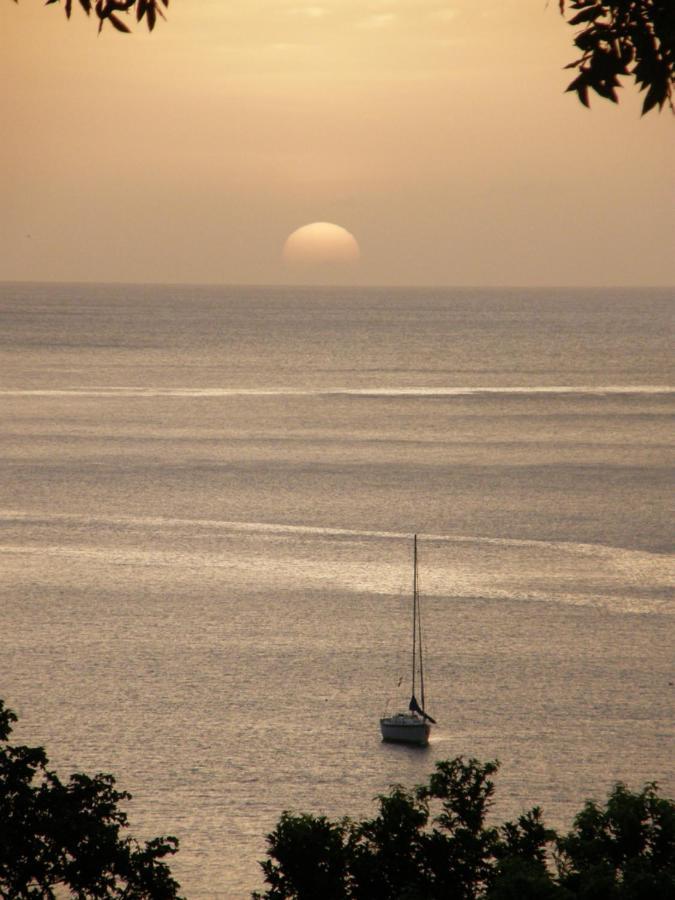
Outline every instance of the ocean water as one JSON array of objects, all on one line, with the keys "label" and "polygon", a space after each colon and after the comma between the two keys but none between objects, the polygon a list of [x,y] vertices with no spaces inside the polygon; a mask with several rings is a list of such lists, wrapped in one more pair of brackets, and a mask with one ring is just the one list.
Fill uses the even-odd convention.
[{"label": "ocean water", "polygon": [[[189,898],[244,898],[261,883],[257,862],[265,853],[265,837],[283,809],[363,816],[374,810],[373,797],[394,782],[421,782],[437,760],[462,754],[501,759],[494,815],[503,819],[539,803],[549,824],[566,828],[586,796],[602,797],[613,781],[657,780],[673,796],[674,624],[672,594],[672,419],[675,391],[671,362],[673,291],[663,290],[557,290],[345,289],[3,284],[0,292],[0,694],[20,715],[16,740],[45,745],[57,770],[112,771],[134,798],[129,810],[134,834],[176,833],[182,846],[171,867]],[[377,718],[407,701],[412,533],[418,532],[430,710],[439,722],[427,751],[381,744]]]}]

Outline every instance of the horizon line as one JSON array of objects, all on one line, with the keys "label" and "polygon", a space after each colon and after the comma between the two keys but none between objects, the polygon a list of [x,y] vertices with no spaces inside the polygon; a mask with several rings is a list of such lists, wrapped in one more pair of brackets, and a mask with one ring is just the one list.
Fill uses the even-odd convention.
[{"label": "horizon line", "polygon": [[85,285],[151,287],[197,287],[289,289],[343,289],[347,290],[366,289],[377,289],[472,290],[633,290],[639,289],[656,290],[675,290],[675,284],[652,283],[630,284],[615,284],[577,283],[563,284],[545,283],[529,284],[507,283],[503,284],[410,282],[402,283],[371,282],[365,283],[303,282],[203,281],[156,281],[73,279],[0,279],[0,285]]}]

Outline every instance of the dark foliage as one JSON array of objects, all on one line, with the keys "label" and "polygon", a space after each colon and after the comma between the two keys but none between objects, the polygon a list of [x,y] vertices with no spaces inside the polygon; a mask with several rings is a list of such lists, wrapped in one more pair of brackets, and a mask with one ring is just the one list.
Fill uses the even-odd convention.
[{"label": "dark foliage", "polygon": [[616,784],[604,808],[589,800],[576,818],[572,831],[558,841],[560,882],[572,890],[573,896],[603,900],[673,900],[675,896],[675,804],[658,796],[655,784],[649,784],[639,793],[632,793],[622,784]]},{"label": "dark foliage", "polygon": [[127,816],[119,807],[120,802],[130,799],[130,795],[116,790],[114,777],[101,774],[92,777],[76,772],[65,784],[49,769],[45,751],[39,747],[13,746],[6,743],[16,716],[0,701],[0,872],[0,897],[15,900],[45,900],[56,897],[131,900],[171,900],[178,897],[178,885],[163,859],[177,851],[178,841],[172,837],[155,838],[142,845],[122,833],[127,827]]},{"label": "dark foliage", "polygon": [[[105,22],[109,22],[116,30],[128,34],[131,30],[125,19],[121,18],[120,13],[127,19],[134,14],[137,21],[141,23],[144,19],[149,30],[153,31],[158,17],[165,18],[163,8],[168,8],[169,0],[76,0],[87,15],[94,13],[98,20],[98,27],[99,33]],[[72,12],[73,0],[63,0],[63,5],[67,17],[70,18]],[[45,0],[45,6],[61,2],[61,0]]]},{"label": "dark foliage", "polygon": [[588,801],[569,834],[561,838],[545,826],[538,807],[497,828],[486,823],[495,787],[491,779],[498,764],[459,759],[439,762],[427,783],[409,791],[398,784],[379,798],[377,817],[358,822],[345,819],[335,823],[322,816],[283,814],[275,830],[268,837],[268,858],[261,864],[269,890],[253,897],[261,900],[461,900],[675,900],[675,803],[659,797],[653,783],[636,795],[617,784],[603,809]]},{"label": "dark foliage", "polygon": [[585,106],[589,106],[589,89],[612,102],[618,102],[617,90],[620,86],[620,76],[629,76],[634,79],[640,91],[646,91],[642,110],[643,114],[655,107],[662,108],[667,101],[674,112],[673,89],[675,82],[675,1],[665,0],[559,0],[561,14],[568,8],[574,12],[568,23],[580,27],[574,42],[582,55],[566,67],[578,70],[578,74],[566,90],[576,92],[579,99]]}]

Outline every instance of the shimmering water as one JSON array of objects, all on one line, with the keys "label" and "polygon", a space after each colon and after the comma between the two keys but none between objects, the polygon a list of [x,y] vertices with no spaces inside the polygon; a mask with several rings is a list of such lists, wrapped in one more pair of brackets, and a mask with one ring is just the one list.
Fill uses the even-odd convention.
[{"label": "shimmering water", "polygon": [[[265,836],[283,808],[363,816],[388,783],[421,781],[437,759],[463,753],[502,760],[495,813],[506,817],[539,802],[552,825],[566,825],[587,795],[601,796],[612,781],[657,779],[673,794],[673,628],[669,442],[675,391],[669,363],[671,291],[472,291],[0,285],[0,585],[1,696],[21,714],[16,739],[46,745],[58,770],[112,771],[133,795],[132,828],[141,834],[176,833],[182,841],[173,868],[189,898],[239,898],[257,886]],[[427,752],[380,744],[377,718],[408,698],[396,684],[407,677],[411,532],[419,532],[431,712],[440,722]]]}]

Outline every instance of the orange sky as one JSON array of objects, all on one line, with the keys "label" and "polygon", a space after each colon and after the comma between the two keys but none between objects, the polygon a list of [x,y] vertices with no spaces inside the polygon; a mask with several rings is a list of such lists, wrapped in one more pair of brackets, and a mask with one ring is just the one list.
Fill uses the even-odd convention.
[{"label": "orange sky", "polygon": [[0,153],[0,279],[275,283],[292,278],[280,260],[284,240],[295,228],[312,221],[338,222],[357,237],[363,254],[349,281],[400,284],[675,284],[674,123],[669,111],[639,119],[639,100],[629,87],[618,109],[597,98],[590,113],[562,91],[571,77],[561,67],[573,58],[572,31],[557,14],[557,3],[540,0],[321,0],[172,0],[168,22],[126,37],[108,29],[97,39],[95,23],[75,10],[70,24],[57,6],[45,8],[40,0],[0,1],[0,115],[4,125]]}]

